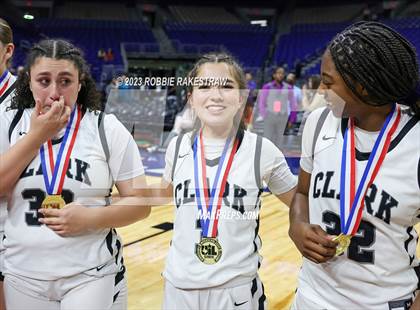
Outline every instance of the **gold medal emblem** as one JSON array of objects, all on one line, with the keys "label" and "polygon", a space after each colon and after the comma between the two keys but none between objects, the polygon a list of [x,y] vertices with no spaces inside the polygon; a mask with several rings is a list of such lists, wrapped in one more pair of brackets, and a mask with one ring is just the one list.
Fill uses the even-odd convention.
[{"label": "gold medal emblem", "polygon": [[66,205],[66,203],[62,197],[60,196],[62,195],[48,195],[43,201],[41,206],[42,208],[61,209]]},{"label": "gold medal emblem", "polygon": [[216,238],[211,238],[203,237],[200,242],[196,245],[196,251],[195,249],[196,254],[200,261],[204,263],[209,265],[217,263],[220,259],[222,255],[222,248],[220,244]]},{"label": "gold medal emblem", "polygon": [[336,252],[335,256],[338,256],[345,252],[349,246],[351,242],[351,237],[353,236],[347,235],[341,234],[332,239],[332,241],[338,241],[339,244],[337,245]]}]

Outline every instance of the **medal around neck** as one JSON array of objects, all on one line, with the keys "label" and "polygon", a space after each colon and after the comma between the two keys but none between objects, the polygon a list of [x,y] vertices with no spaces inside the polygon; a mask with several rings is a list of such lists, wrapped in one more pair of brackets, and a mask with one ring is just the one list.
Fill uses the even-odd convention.
[{"label": "medal around neck", "polygon": [[49,209],[47,208],[54,209],[60,209],[64,208],[66,204],[64,200],[61,196],[62,195],[48,195],[44,200],[42,203],[41,207],[44,208]]},{"label": "medal around neck", "polygon": [[56,159],[54,161],[54,156],[51,139],[49,140],[42,145],[40,149],[40,154],[43,177],[47,194],[41,205],[42,208],[47,208],[60,209],[65,207],[66,203],[61,195],[66,174],[70,160],[70,156],[74,146],[81,119],[81,111],[79,106],[76,103],[72,112],[63,137]]},{"label": "medal around neck", "polygon": [[0,77],[0,97],[5,93],[7,89],[9,84],[10,78],[11,75],[7,69],[6,69],[2,75]]},{"label": "medal around neck", "polygon": [[399,106],[394,104],[392,110],[387,117],[376,140],[373,148],[370,154],[366,167],[363,172],[360,183],[356,186],[355,128],[354,119],[350,118],[344,137],[342,153],[340,183],[340,212],[341,234],[333,239],[333,241],[338,241],[336,252],[336,256],[340,255],[345,252],[350,245],[351,239],[357,232],[362,218],[364,206],[364,198],[368,189],[372,184],[378,173],[388,151],[392,137],[398,126],[401,116],[401,111]]},{"label": "medal around neck", "polygon": [[332,239],[333,241],[337,241],[338,243],[335,256],[338,256],[342,254],[346,251],[349,246],[351,242],[351,238],[352,236],[341,234]]},{"label": "medal around neck", "polygon": [[220,259],[222,255],[222,248],[219,242],[218,242],[217,238],[207,238],[205,237],[201,239],[201,241],[197,244],[196,245],[196,254],[200,261],[206,264],[216,264]]},{"label": "medal around neck", "polygon": [[195,251],[196,255],[200,261],[206,264],[215,264],[222,258],[222,247],[217,238],[218,230],[217,230],[223,194],[227,181],[227,179],[239,142],[236,138],[227,161],[225,160],[232,140],[231,136],[227,139],[221,156],[218,165],[214,181],[210,192],[207,182],[206,165],[202,132],[200,131],[199,135],[195,138],[193,146],[194,158],[194,173],[196,200],[199,213],[199,217],[201,226],[201,238],[200,242],[196,244]]}]

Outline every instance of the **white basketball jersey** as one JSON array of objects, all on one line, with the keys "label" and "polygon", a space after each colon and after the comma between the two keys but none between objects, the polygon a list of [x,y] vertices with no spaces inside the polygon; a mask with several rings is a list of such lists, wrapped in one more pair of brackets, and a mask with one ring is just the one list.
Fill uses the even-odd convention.
[{"label": "white basketball jersey", "polygon": [[[6,221],[4,245],[6,248],[4,272],[42,280],[54,280],[59,278],[72,276],[83,272],[94,275],[116,273],[122,270],[121,261],[122,244],[114,229],[104,229],[93,231],[77,237],[60,237],[53,231],[38,221],[39,215],[38,211],[46,194],[40,158],[38,154],[23,172],[14,189],[8,204],[8,217]],[[67,203],[74,201],[88,207],[104,207],[109,204],[110,192],[115,181],[127,180],[144,174],[143,168],[137,146],[129,133],[113,115],[106,115],[104,119],[105,133],[110,154],[108,162],[99,136],[98,123],[98,113],[89,111],[83,115],[72,152],[63,187],[62,196]],[[29,131],[32,109],[26,109],[10,137],[10,145],[14,144]],[[0,127],[1,145],[0,152],[8,149],[8,129],[16,110],[5,112],[6,120]],[[56,159],[61,140],[53,140],[53,152]]]},{"label": "white basketball jersey", "polygon": [[[397,130],[393,136],[388,152],[378,174],[366,194],[362,220],[357,233],[352,239],[348,250],[342,255],[322,264],[317,264],[305,259],[299,276],[298,293],[327,309],[407,309],[419,281],[416,273],[419,269],[419,263],[416,257],[417,234],[413,226],[419,222],[420,196],[419,185],[420,139],[420,126],[418,120],[407,114],[403,113]],[[321,226],[328,234],[337,235],[341,234],[340,221],[340,206],[339,202],[341,158],[343,142],[343,134],[348,121],[335,118],[330,111],[325,121],[316,143],[314,159],[312,161],[311,153],[314,130],[320,115],[324,108],[320,108],[312,113],[309,117],[303,134],[301,168],[312,175],[309,193],[310,222]],[[359,184],[369,156],[379,132],[367,132],[356,128],[356,184]]]},{"label": "white basketball jersey", "polygon": [[[217,239],[222,248],[222,255],[219,261],[212,265],[205,264],[196,256],[196,246],[201,240],[201,224],[199,220],[199,213],[195,197],[194,165],[193,152],[191,145],[191,133],[185,135],[182,140],[179,151],[172,183],[174,191],[175,215],[173,236],[163,276],[177,288],[186,289],[209,288],[222,285],[229,287],[243,284],[252,281],[256,276],[261,260],[258,252],[261,246],[261,241],[258,235],[259,223],[258,213],[261,205],[262,182],[266,182],[274,194],[280,194],[288,191],[296,186],[296,179],[291,173],[282,153],[267,139],[262,139],[261,156],[255,157],[257,136],[251,132],[245,131],[234,158],[224,191],[218,227]],[[211,141],[204,139],[208,184],[213,184],[219,160],[225,141],[216,140]],[[174,157],[176,137],[169,144],[166,156],[166,165],[164,177],[170,183],[172,165]],[[254,167],[260,167],[259,171],[260,179],[256,181],[256,175]],[[259,164],[255,165],[255,158],[259,159]]]},{"label": "white basketball jersey", "polygon": [[[4,225],[7,215],[7,204],[5,198],[0,198],[0,274],[3,269],[3,256],[4,248],[3,244],[4,230]],[[4,89],[0,94],[0,98],[6,93],[16,80],[16,77],[9,72],[8,73],[4,80],[0,84],[0,90]],[[11,101],[14,91],[12,91],[7,97],[3,98],[2,102],[0,102],[0,121],[3,121],[2,115],[10,105]]]}]

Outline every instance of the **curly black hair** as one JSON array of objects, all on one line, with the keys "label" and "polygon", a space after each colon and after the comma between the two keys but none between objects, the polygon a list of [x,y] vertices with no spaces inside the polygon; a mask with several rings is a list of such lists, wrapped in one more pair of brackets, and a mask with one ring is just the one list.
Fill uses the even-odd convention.
[{"label": "curly black hair", "polygon": [[[415,48],[408,40],[391,28],[379,22],[359,22],[350,26],[333,38],[328,47],[337,70],[347,86],[360,100],[369,105],[378,106],[395,103],[399,103],[410,107],[413,113],[420,119],[420,88],[419,65]],[[359,83],[366,91],[368,95],[362,95],[356,88]]]},{"label": "curly black hair", "polygon": [[30,70],[38,58],[45,57],[59,60],[63,59],[68,60],[74,64],[78,71],[81,88],[78,94],[77,103],[83,108],[96,111],[101,109],[101,98],[99,93],[96,89],[96,84],[89,72],[89,68],[80,49],[77,48],[69,42],[64,40],[59,39],[57,40],[50,39],[46,40],[43,40],[33,46],[28,53],[24,70],[20,73],[17,79],[15,95],[12,99],[11,106],[12,109],[23,109],[35,107],[35,103],[32,92],[29,87],[30,77]]}]

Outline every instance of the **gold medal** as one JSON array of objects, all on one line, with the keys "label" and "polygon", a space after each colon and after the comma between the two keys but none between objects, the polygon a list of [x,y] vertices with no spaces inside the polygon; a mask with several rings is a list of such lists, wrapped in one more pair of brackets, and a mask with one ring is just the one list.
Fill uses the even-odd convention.
[{"label": "gold medal", "polygon": [[222,255],[222,248],[220,244],[216,238],[204,237],[203,237],[199,243],[196,246],[195,252],[200,261],[204,263],[209,265],[217,263],[220,259]]},{"label": "gold medal", "polygon": [[345,252],[349,246],[351,242],[351,237],[353,237],[349,235],[345,235],[341,233],[341,234],[332,239],[332,241],[338,241],[338,246],[337,244],[336,252],[335,256],[338,256]]},{"label": "gold medal", "polygon": [[66,205],[66,202],[64,200],[61,196],[62,195],[47,195],[47,196],[43,201],[41,206],[42,208],[61,209]]}]

